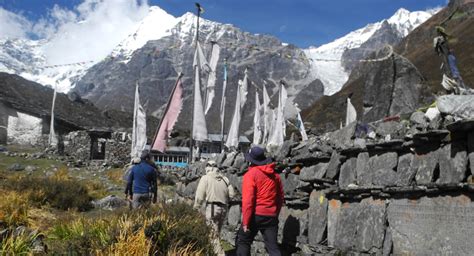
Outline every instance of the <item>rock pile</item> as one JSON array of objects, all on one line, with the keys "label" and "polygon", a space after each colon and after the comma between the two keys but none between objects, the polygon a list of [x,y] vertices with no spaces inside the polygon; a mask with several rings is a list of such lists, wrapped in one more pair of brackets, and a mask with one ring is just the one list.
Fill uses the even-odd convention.
[{"label": "rock pile", "polygon": [[[303,254],[332,253],[340,252],[385,255],[393,254],[468,255],[474,248],[472,241],[474,234],[474,201],[473,171],[474,167],[474,96],[441,96],[436,105],[423,112],[415,112],[410,116],[392,117],[369,124],[353,124],[334,132],[312,137],[306,142],[287,141],[274,156],[276,161],[283,163],[300,163],[303,167],[298,175],[289,172],[281,174],[284,185],[286,204],[280,214],[280,240],[283,248],[289,252],[300,250]],[[217,161],[234,186],[240,191],[242,177],[247,167],[242,154],[230,153],[219,156]],[[183,173],[176,184],[179,197],[192,199],[203,167],[194,164],[188,173]],[[230,207],[223,238],[234,244],[234,232],[240,222],[240,199],[236,198]],[[255,253],[265,253],[260,239],[254,246]]]}]

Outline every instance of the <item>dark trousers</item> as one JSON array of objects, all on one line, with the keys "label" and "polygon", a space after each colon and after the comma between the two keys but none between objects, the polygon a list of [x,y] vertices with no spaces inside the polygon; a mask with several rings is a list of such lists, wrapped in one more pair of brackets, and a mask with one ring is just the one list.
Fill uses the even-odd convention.
[{"label": "dark trousers", "polygon": [[262,216],[256,215],[252,217],[251,222],[249,226],[249,231],[244,232],[241,226],[237,234],[237,256],[243,256],[250,255],[251,244],[252,244],[256,235],[260,231],[263,236],[266,250],[270,256],[280,256],[281,254],[277,243],[278,225],[278,217]]}]

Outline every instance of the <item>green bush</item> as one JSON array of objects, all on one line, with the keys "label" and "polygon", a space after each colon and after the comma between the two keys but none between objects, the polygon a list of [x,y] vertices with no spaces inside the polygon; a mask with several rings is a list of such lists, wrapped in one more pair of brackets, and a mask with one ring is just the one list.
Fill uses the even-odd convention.
[{"label": "green bush", "polygon": [[196,251],[202,251],[204,255],[214,255],[211,238],[210,239],[211,229],[207,224],[203,216],[189,205],[182,203],[173,203],[175,204],[165,206],[162,210],[161,214],[167,218],[161,218],[145,228],[145,235],[152,240],[152,255],[166,255],[166,252],[174,248],[189,247]]},{"label": "green bush", "polygon": [[86,187],[77,181],[66,179],[50,178],[25,177],[17,179],[9,179],[4,181],[2,185],[3,188],[23,193],[28,193],[28,198],[31,203],[37,206],[48,204],[53,207],[61,210],[76,209],[80,211],[85,211],[93,208],[91,203],[92,197],[90,196]]},{"label": "green bush", "polygon": [[51,251],[59,253],[65,253],[73,255],[77,254],[80,255],[90,255],[96,250],[102,250],[111,244],[114,240],[113,232],[112,231],[116,225],[115,220],[109,221],[104,219],[94,220],[88,220],[82,218],[71,223],[64,224],[60,224],[52,228],[48,235],[48,240],[53,241]]}]

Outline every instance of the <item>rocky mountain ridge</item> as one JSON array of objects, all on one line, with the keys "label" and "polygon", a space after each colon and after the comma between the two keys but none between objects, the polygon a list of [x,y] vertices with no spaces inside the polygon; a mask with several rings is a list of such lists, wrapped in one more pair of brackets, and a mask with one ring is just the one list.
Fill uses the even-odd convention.
[{"label": "rocky mountain ridge", "polygon": [[[440,11],[416,29],[393,48],[393,55],[378,62],[362,63],[355,67],[348,81],[339,92],[331,96],[323,98],[303,113],[303,118],[313,124],[314,132],[318,132],[337,129],[344,118],[346,105],[345,101],[348,95],[353,94],[352,101],[357,110],[359,121],[368,122],[386,117],[402,115],[414,111],[418,108],[432,104],[435,100],[435,94],[444,94],[441,87],[441,72],[439,68],[442,60],[436,54],[432,46],[432,41],[436,34],[435,27],[445,21],[445,26],[454,40],[450,45],[456,52],[473,52],[472,46],[473,34],[472,30],[474,2],[452,1],[447,7]],[[473,74],[469,67],[474,59],[468,54],[456,54],[460,71],[466,84],[472,86]],[[378,53],[371,55],[371,58],[380,58],[388,55],[388,47]]]}]

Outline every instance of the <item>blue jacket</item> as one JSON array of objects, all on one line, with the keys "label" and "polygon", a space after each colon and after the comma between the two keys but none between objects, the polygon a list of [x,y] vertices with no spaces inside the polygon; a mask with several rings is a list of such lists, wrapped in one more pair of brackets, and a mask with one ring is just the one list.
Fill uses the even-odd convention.
[{"label": "blue jacket", "polygon": [[[127,185],[125,193],[131,195],[134,193],[143,194],[152,192],[156,195],[156,190],[157,174],[154,167],[153,167],[143,159],[140,164],[136,165],[132,168],[128,177]],[[133,191],[132,189],[133,186]]]}]

